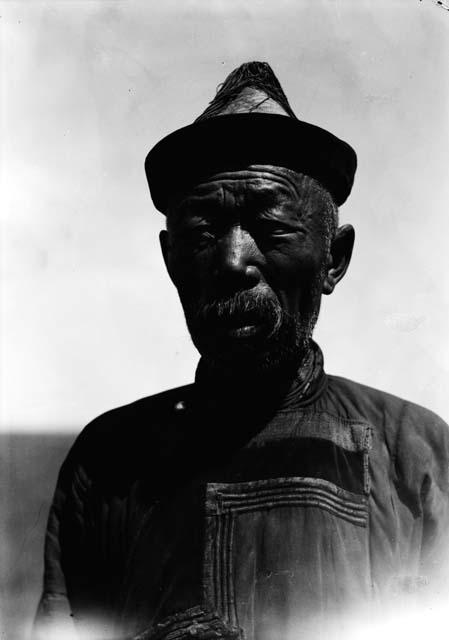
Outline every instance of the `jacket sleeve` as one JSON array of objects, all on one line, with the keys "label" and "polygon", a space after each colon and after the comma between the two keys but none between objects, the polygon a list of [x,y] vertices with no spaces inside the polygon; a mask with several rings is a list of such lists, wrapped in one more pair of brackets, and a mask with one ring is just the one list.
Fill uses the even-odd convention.
[{"label": "jacket sleeve", "polygon": [[[32,636],[32,640],[49,640],[55,638],[73,639],[77,637],[68,595],[66,580],[62,561],[63,547],[61,532],[65,509],[68,501],[73,505],[72,491],[74,483],[75,468],[74,461],[74,446],[70,452],[62,466],[59,475],[49,514],[45,539],[43,589],[34,622]],[[80,517],[77,522],[81,522]]]},{"label": "jacket sleeve", "polygon": [[441,420],[435,420],[434,427],[428,437],[428,445],[430,450],[426,472],[423,477],[421,491],[423,515],[423,531],[421,553],[421,561],[422,573],[432,581],[436,590],[442,590],[449,594],[449,427]]},{"label": "jacket sleeve", "polygon": [[419,558],[420,563],[419,572],[432,592],[444,592],[449,594],[449,427],[443,420],[431,412],[415,405],[407,405],[401,420],[396,449],[396,463],[401,478],[416,506],[415,515],[422,524]]}]

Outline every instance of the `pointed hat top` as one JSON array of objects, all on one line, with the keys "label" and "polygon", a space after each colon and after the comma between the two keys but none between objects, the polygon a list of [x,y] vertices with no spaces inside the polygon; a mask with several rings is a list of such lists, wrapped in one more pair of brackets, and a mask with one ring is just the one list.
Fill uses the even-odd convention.
[{"label": "pointed hat top", "polygon": [[196,122],[221,115],[236,113],[274,113],[296,117],[280,84],[269,64],[265,62],[254,61],[243,64],[231,72],[219,87],[215,96],[206,109],[195,121]]},{"label": "pointed hat top", "polygon": [[329,191],[338,206],[346,200],[352,188],[357,162],[357,157],[352,147],[326,130],[297,119],[277,78],[268,63],[255,61],[242,64],[231,72],[219,87],[215,96],[203,113],[191,124],[176,131],[163,138],[148,154],[144,165],[153,202],[159,211],[166,213],[169,201],[175,192],[185,191],[203,179],[220,171],[247,167],[252,164],[264,164],[288,168],[313,177]]}]

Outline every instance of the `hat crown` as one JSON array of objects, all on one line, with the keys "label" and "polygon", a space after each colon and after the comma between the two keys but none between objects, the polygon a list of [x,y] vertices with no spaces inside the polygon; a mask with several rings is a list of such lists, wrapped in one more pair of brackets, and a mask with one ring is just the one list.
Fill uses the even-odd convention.
[{"label": "hat crown", "polygon": [[204,112],[197,118],[195,122],[213,118],[217,116],[240,113],[269,113],[287,116],[297,119],[280,84],[269,64],[265,62],[252,61],[241,65],[230,73],[225,80],[218,88],[217,93]]},{"label": "hat crown", "polygon": [[283,167],[312,177],[328,190],[338,206],[345,202],[351,190],[357,165],[357,156],[350,146],[326,130],[298,119],[293,111],[281,86],[270,66],[264,62],[249,62],[241,65],[229,74],[206,109],[195,122],[173,132],[158,142],[148,154],[145,163],[146,174],[154,204],[161,212],[166,213],[174,193],[184,193],[206,178],[221,172],[257,164]]}]

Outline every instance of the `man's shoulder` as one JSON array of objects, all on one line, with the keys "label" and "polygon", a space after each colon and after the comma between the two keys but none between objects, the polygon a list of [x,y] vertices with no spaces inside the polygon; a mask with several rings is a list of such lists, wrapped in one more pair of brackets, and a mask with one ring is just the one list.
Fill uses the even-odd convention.
[{"label": "man's shoulder", "polygon": [[86,425],[79,434],[71,450],[70,457],[87,467],[93,469],[111,465],[119,465],[123,467],[141,458],[143,463],[149,462],[173,442],[181,431],[181,419],[192,393],[193,385],[185,385],[153,395],[141,398],[128,404],[111,409],[99,415]]},{"label": "man's shoulder", "polygon": [[338,407],[339,411],[349,417],[367,421],[378,431],[383,432],[387,440],[398,437],[401,432],[405,432],[406,436],[410,438],[423,438],[436,446],[443,439],[447,439],[449,432],[449,428],[442,418],[432,411],[416,403],[385,391],[338,376],[330,375],[328,386],[330,402]]},{"label": "man's shoulder", "polygon": [[140,398],[130,403],[109,410],[101,414],[94,419],[85,427],[84,432],[90,435],[101,435],[105,432],[109,434],[112,429],[138,429],[142,428],[146,430],[156,428],[161,420],[165,422],[170,416],[176,415],[188,406],[194,385],[190,384],[170,389],[153,395]]}]

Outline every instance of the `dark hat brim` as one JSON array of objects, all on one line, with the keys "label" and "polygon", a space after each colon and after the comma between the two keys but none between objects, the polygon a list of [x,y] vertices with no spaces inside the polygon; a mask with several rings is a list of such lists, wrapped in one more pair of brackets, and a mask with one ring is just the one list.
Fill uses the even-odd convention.
[{"label": "dark hat brim", "polygon": [[330,192],[338,206],[344,203],[351,191],[357,164],[357,156],[351,146],[320,127],[283,115],[264,113],[240,113],[219,116],[193,123],[170,134],[157,143],[146,157],[145,170],[153,203],[160,212],[166,213],[169,200],[175,194],[184,192],[205,178],[221,171],[247,167],[253,164],[263,164],[284,167],[311,176]]}]

